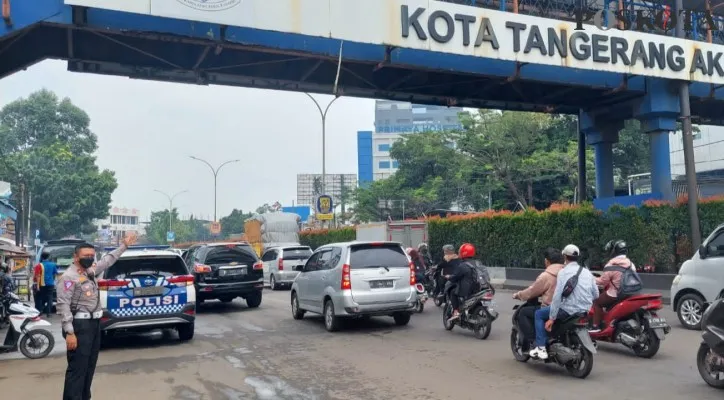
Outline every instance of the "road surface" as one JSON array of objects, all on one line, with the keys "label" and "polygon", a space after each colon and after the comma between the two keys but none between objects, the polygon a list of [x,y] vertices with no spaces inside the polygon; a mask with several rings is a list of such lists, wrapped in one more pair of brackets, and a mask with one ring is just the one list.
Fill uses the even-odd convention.
[{"label": "road surface", "polygon": [[[514,361],[509,346],[511,308],[515,303],[510,292],[499,291],[496,298],[501,316],[494,324],[490,337],[484,341],[476,340],[470,332],[456,328],[450,333],[442,328],[441,311],[430,303],[423,314],[416,314],[407,327],[396,327],[390,318],[375,318],[368,322],[356,321],[339,333],[326,333],[321,317],[307,315],[303,321],[292,320],[288,291],[272,292],[265,289],[262,307],[251,311],[240,298],[231,304],[209,302],[200,307],[194,341],[180,344],[173,333],[126,338],[115,342],[101,353],[93,388],[93,400],[134,399],[228,400],[243,399],[412,399],[421,400],[494,398],[510,400],[563,399],[609,400],[613,394],[621,399],[652,400],[689,397],[699,400],[721,400],[722,392],[709,388],[699,376],[694,363],[701,333],[682,330],[670,309],[663,312],[674,327],[657,356],[650,360],[636,358],[621,346],[602,344],[595,358],[593,372],[585,381],[569,377],[563,368],[531,362],[524,364]],[[3,384],[3,398],[59,399],[65,370],[64,344],[59,337],[57,349],[51,357],[40,360],[28,360],[9,355],[0,357],[0,380]]]}]

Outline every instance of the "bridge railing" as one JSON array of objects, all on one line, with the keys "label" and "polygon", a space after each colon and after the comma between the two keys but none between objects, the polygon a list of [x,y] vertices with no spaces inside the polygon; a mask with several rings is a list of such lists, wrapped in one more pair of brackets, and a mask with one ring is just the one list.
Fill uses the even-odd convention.
[{"label": "bridge railing", "polygon": [[[648,20],[655,29],[640,29],[650,33],[667,36],[674,36],[674,30],[670,22],[674,13],[673,9],[670,5],[672,1],[620,0],[437,0],[446,2],[523,14],[566,21],[576,22],[578,14],[589,15],[601,10],[609,10],[615,13],[620,13],[634,26],[639,21]],[[697,3],[697,8],[683,15],[682,19],[690,15],[690,21],[685,24],[687,31],[687,38],[693,40],[713,43],[724,44],[724,3],[720,0],[706,0]],[[603,21],[605,25],[614,28],[618,26],[621,22],[608,17],[607,13],[603,15]],[[706,22],[707,9],[714,26],[709,27]],[[582,22],[589,25],[593,25],[593,17]],[[661,29],[663,21],[668,20],[667,30]],[[713,2],[713,6],[704,6]],[[687,1],[683,1],[686,9]]]}]

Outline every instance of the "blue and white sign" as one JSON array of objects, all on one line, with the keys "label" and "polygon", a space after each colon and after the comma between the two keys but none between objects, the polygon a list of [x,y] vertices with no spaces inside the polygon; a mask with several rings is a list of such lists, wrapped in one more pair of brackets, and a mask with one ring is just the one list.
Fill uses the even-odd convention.
[{"label": "blue and white sign", "polygon": [[36,228],[35,234],[35,238],[38,239],[40,238],[40,230],[37,230]]},{"label": "blue and white sign", "polygon": [[175,233],[171,231],[168,231],[167,234],[167,242],[174,242],[175,240]]}]

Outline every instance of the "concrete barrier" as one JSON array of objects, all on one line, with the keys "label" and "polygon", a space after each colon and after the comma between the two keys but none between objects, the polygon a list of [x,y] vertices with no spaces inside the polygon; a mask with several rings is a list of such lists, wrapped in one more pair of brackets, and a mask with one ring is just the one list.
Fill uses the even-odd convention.
[{"label": "concrete barrier", "polygon": [[[543,271],[540,269],[518,268],[488,267],[489,272],[493,285],[500,288],[515,290],[521,290],[527,288],[538,276]],[[658,293],[662,294],[664,304],[670,304],[670,289],[672,281],[676,275],[672,274],[659,274],[639,273],[644,287],[644,293]]]}]

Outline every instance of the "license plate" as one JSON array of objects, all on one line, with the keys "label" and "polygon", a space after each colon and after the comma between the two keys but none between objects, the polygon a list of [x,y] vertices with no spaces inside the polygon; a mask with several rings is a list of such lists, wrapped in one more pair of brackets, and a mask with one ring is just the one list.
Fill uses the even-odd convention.
[{"label": "license plate", "polygon": [[663,328],[668,326],[668,325],[665,318],[661,317],[656,317],[658,318],[650,318],[646,319],[648,320],[649,327],[653,329],[658,328]]},{"label": "license plate", "polygon": [[370,289],[388,288],[392,288],[393,286],[393,281],[391,280],[379,280],[375,281],[370,281]]},{"label": "license plate", "polygon": [[246,273],[246,269],[240,268],[236,268],[234,269],[223,269],[219,271],[219,276],[236,276],[245,275]]},{"label": "license plate", "polygon": [[133,295],[137,297],[142,296],[158,296],[163,294],[164,292],[164,287],[142,287],[138,288],[134,288],[133,291]]},{"label": "license plate", "polygon": [[493,301],[491,301],[483,300],[482,303],[483,306],[489,307],[493,307],[495,306],[495,302]]}]

